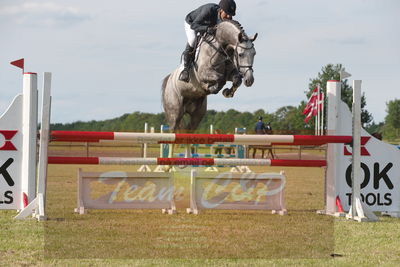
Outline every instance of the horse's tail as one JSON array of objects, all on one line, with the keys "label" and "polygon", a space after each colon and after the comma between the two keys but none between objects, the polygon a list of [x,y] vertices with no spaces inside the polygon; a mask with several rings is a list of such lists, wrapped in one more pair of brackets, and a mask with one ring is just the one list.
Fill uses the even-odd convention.
[{"label": "horse's tail", "polygon": [[163,107],[165,107],[164,99],[164,95],[168,80],[171,75],[171,74],[167,75],[163,80],[161,90],[162,98],[161,96],[162,100]]}]

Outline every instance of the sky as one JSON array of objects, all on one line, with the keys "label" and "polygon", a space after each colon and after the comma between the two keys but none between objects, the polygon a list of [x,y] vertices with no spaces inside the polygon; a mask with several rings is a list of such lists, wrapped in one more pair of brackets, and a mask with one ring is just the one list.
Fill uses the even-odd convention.
[{"label": "sky", "polygon": [[[180,64],[180,56],[185,46],[184,19],[187,13],[201,5],[212,1],[159,0],[147,1],[117,0],[113,1],[95,0],[70,0],[42,1],[0,0],[0,82],[0,114],[4,112],[15,96],[22,92],[21,71],[8,63],[25,57],[25,71],[38,73],[40,90],[44,72],[52,72],[52,123],[111,119],[134,111],[156,113],[162,112],[160,88],[162,79]],[[291,105],[296,106],[307,99],[305,93],[311,78],[316,78],[322,67],[328,64],[342,64],[352,76],[349,80],[362,80],[362,89],[366,97],[368,111],[372,113],[375,122],[382,122],[386,114],[386,102],[400,98],[400,87],[397,81],[400,75],[400,0],[337,0],[333,1],[307,0],[237,0],[237,14],[234,18],[240,22],[248,35],[259,34],[254,46],[257,51],[254,67],[255,84],[251,87],[240,86],[234,98],[224,98],[221,94],[208,96],[208,109],[223,111],[233,108],[240,111],[254,111],[261,109],[271,113],[283,106]]]}]

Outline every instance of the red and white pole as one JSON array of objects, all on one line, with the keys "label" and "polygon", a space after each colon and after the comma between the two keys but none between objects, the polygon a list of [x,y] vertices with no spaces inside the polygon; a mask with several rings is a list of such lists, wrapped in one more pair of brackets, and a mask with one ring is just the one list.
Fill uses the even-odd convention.
[{"label": "red and white pole", "polygon": [[276,166],[299,167],[322,167],[326,166],[326,160],[285,160],[263,159],[248,159],[228,158],[230,159],[222,158],[129,158],[107,157],[48,157],[48,164],[78,164],[101,165],[195,165],[212,166],[216,165],[233,166]]},{"label": "red and white pole", "polygon": [[103,140],[107,140],[130,141],[138,143],[175,144],[209,144],[224,143],[235,144],[258,145],[321,145],[329,143],[352,143],[352,136],[324,136],[302,135],[244,135],[222,134],[186,134],[164,133],[146,133],[148,134],[129,132],[95,132],[73,131],[53,131],[51,134],[52,141],[85,142],[99,142]]}]

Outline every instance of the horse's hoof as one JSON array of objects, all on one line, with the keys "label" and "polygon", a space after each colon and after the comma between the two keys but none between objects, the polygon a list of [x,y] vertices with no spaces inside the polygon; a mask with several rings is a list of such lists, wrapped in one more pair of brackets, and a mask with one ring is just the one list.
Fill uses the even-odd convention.
[{"label": "horse's hoof", "polygon": [[233,97],[232,90],[228,89],[224,89],[222,93],[226,98],[232,98]]}]

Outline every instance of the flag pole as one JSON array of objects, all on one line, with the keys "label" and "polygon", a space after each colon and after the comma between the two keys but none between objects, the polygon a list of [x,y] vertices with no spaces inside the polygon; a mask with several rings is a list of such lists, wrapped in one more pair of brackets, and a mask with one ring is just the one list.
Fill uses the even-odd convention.
[{"label": "flag pole", "polygon": [[324,105],[325,95],[326,94],[322,93],[322,102],[321,104],[322,108],[321,106],[322,111],[321,112],[322,116],[321,121],[321,135],[324,135]]},{"label": "flag pole", "polygon": [[317,116],[315,116],[315,135],[318,135],[317,128]]},{"label": "flag pole", "polygon": [[320,87],[318,83],[317,86],[317,96],[316,100],[317,116],[316,115],[317,119],[317,135],[320,135],[320,114],[319,101],[320,91]]}]

